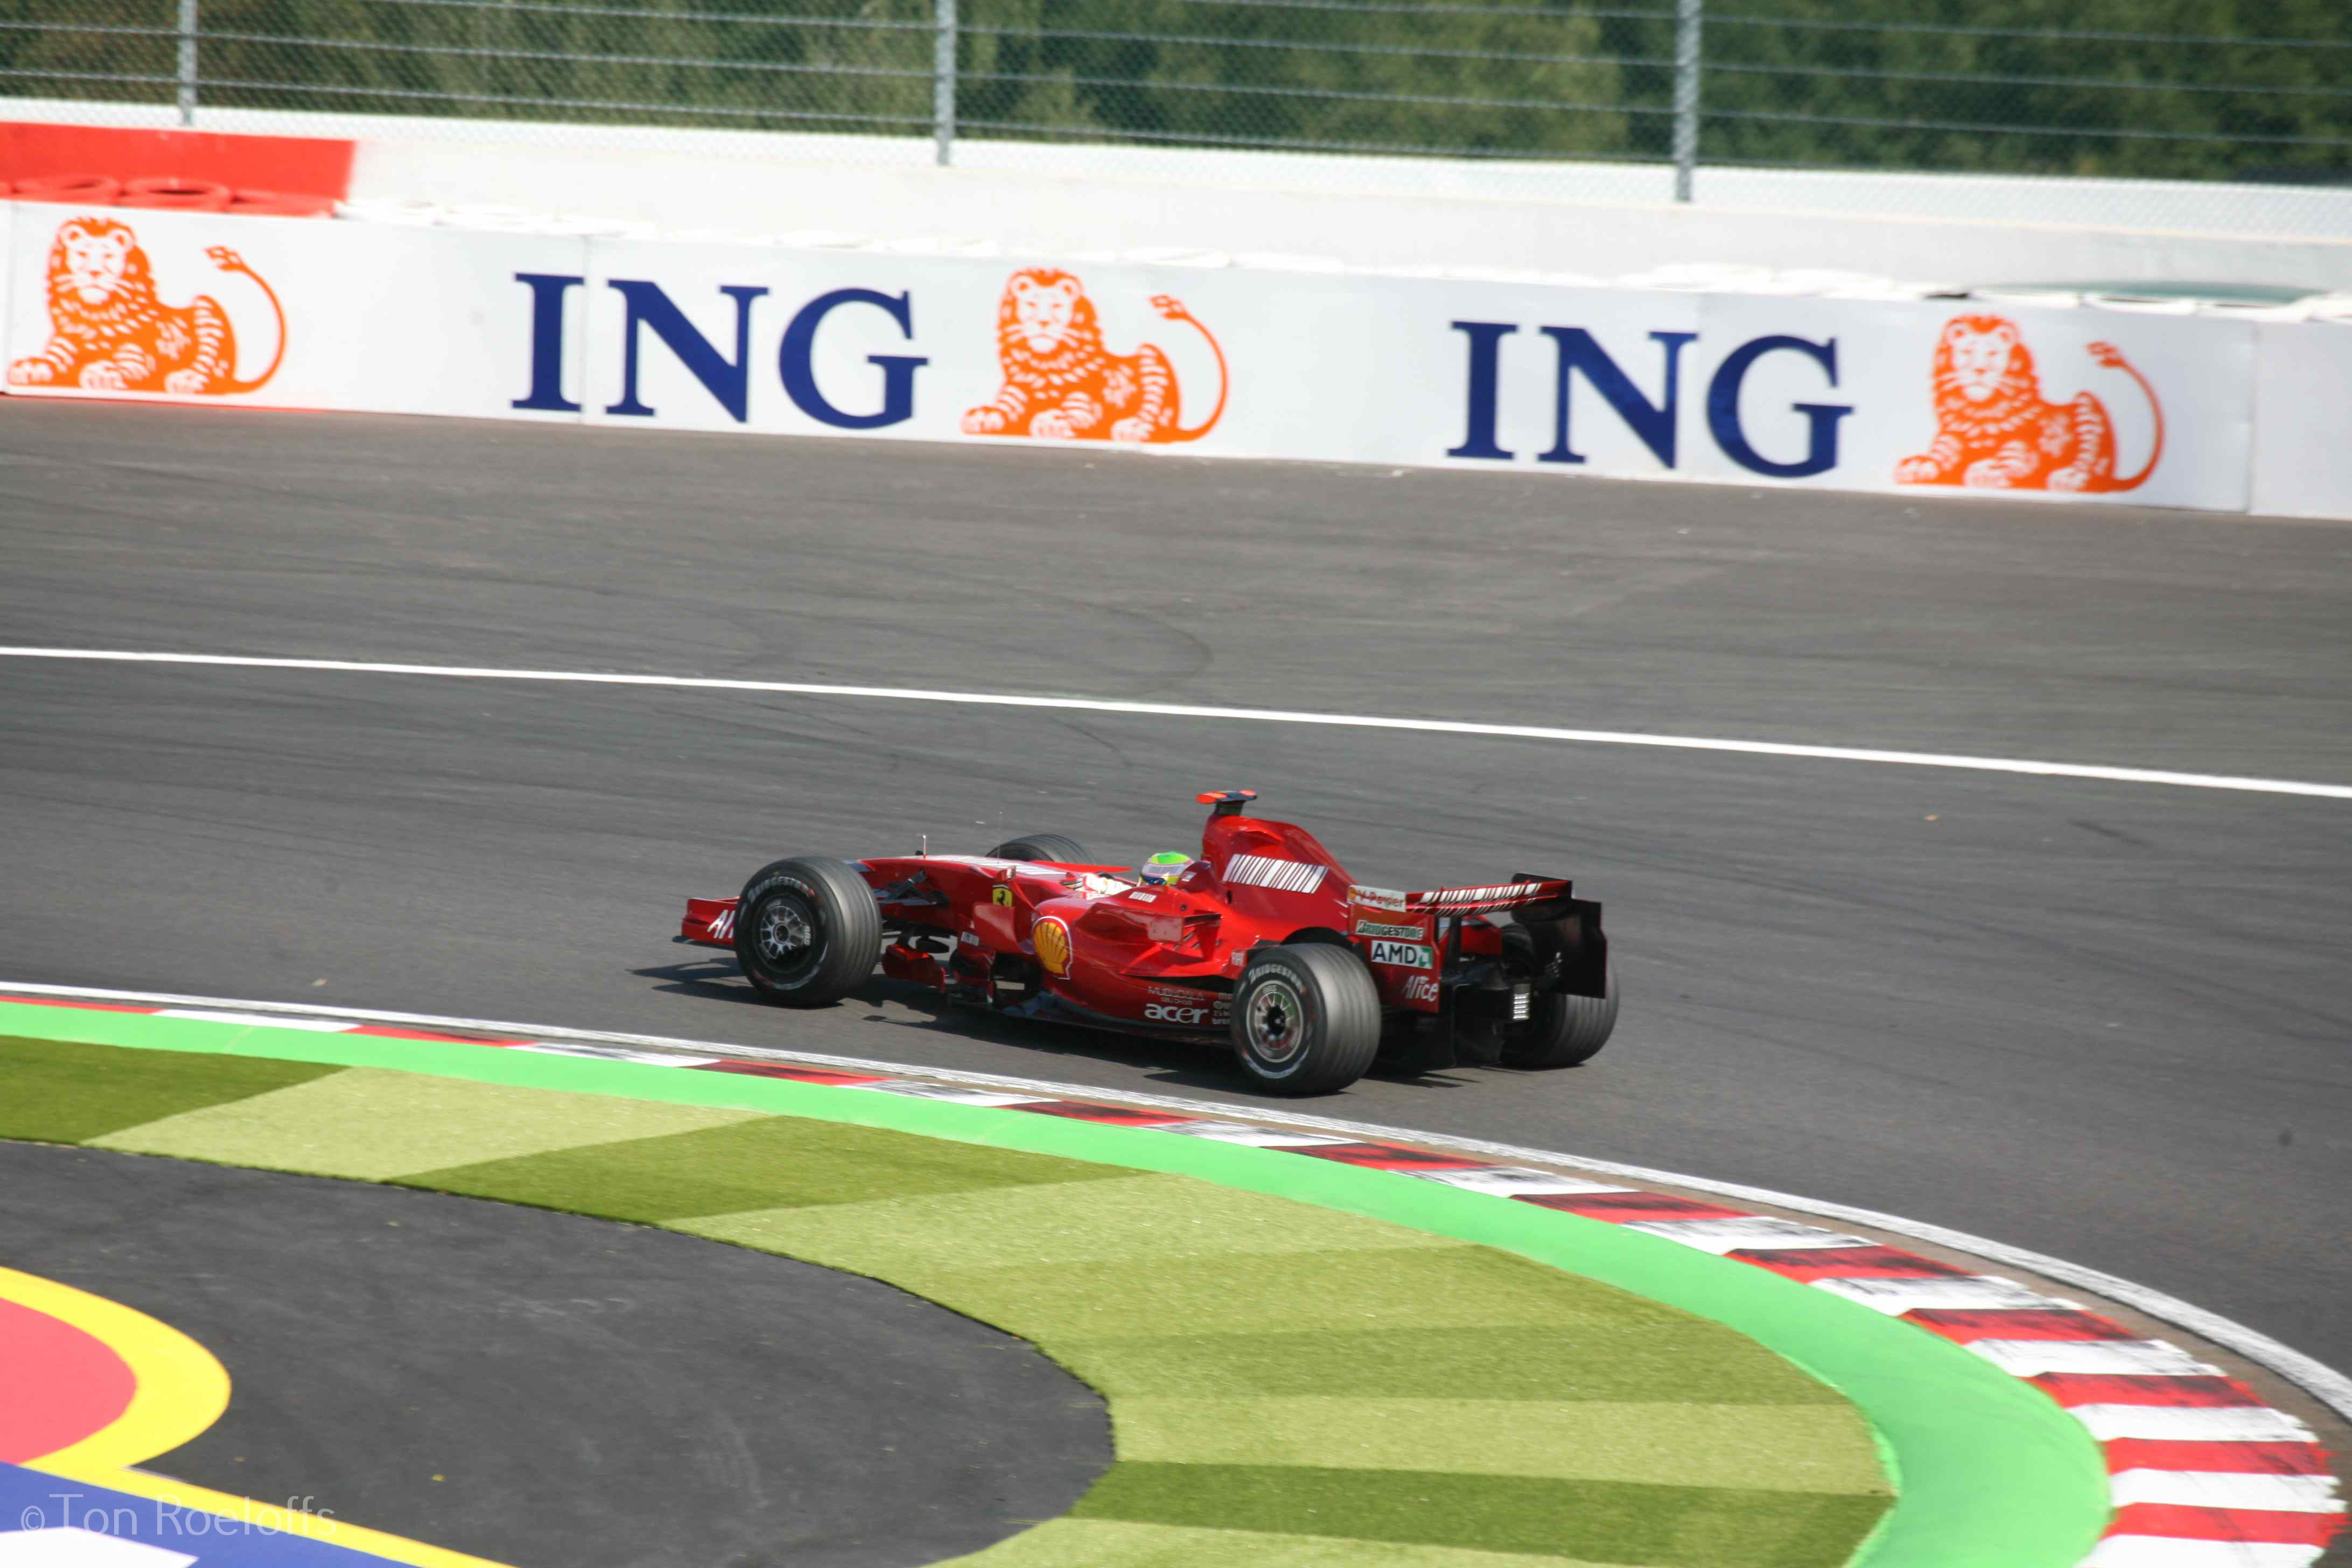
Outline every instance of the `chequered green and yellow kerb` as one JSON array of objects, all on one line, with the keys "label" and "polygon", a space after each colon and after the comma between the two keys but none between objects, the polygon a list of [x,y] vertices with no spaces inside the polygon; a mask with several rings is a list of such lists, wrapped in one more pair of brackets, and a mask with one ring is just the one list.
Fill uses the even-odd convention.
[{"label": "chequered green and yellow kerb", "polygon": [[1356,1215],[1169,1174],[801,1117],[310,1063],[0,1039],[0,1135],[400,1184],[652,1224],[877,1277],[1029,1340],[1106,1394],[1118,1460],[1072,1512],[963,1561],[973,1568],[1191,1568],[1204,1562],[1266,1568],[1497,1568],[1568,1563],[1743,1568],[1843,1563],[1885,1510],[1891,1491],[1865,1422],[1828,1387],[1732,1330],[1520,1257]]}]

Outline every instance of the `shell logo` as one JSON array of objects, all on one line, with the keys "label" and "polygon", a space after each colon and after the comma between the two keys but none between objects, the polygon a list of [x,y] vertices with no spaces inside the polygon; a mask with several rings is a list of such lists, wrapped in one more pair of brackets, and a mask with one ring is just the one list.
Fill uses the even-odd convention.
[{"label": "shell logo", "polygon": [[1066,977],[1070,966],[1072,948],[1070,933],[1066,921],[1056,916],[1046,916],[1038,920],[1033,928],[1032,938],[1038,960],[1048,973],[1058,978]]}]

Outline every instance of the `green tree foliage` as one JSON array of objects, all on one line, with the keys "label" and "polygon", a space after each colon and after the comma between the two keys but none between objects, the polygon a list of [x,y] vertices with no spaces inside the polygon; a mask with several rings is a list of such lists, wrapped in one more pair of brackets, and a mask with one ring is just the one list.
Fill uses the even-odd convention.
[{"label": "green tree foliage", "polygon": [[1599,58],[1599,23],[1565,6],[1509,6],[1488,0],[1378,0],[1373,4],[1272,5],[1260,0],[965,0],[966,37],[960,112],[976,129],[1016,134],[1095,134],[1150,142],[1438,152],[1479,155],[1555,156],[1623,149],[1626,120],[1614,66]]},{"label": "green tree foliage", "polygon": [[2332,0],[1711,0],[1706,32],[1705,154],[1716,161],[2196,179],[2352,179],[2352,6]]},{"label": "green tree foliage", "polygon": [[[2352,182],[2352,5],[2344,0],[1706,0],[1701,162],[2207,179]],[[958,115],[962,134],[1533,158],[1659,158],[1670,148],[1675,30],[1671,0],[960,0]],[[932,123],[933,0],[202,0],[204,102],[266,107],[921,135]],[[176,0],[0,0],[0,90],[29,95],[169,100]]]}]

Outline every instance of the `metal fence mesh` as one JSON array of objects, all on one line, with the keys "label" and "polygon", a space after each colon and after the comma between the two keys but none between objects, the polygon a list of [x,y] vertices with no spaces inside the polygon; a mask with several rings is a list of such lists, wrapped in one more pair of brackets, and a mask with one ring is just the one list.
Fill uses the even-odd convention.
[{"label": "metal fence mesh", "polygon": [[1704,0],[1610,5],[1433,0],[0,0],[0,94],[228,107],[937,137],[1006,139],[1546,160],[1621,160],[1754,165],[2352,184],[2352,6],[2340,0]]}]

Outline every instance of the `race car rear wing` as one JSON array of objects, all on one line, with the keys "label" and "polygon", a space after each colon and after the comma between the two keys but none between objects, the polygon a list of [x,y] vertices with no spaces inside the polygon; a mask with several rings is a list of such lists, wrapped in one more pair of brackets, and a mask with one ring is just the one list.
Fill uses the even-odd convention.
[{"label": "race car rear wing", "polygon": [[1525,877],[1507,883],[1400,892],[1359,886],[1349,889],[1351,903],[1409,913],[1465,913],[1491,910],[1523,910],[1531,906],[1563,903],[1570,898],[1572,884],[1567,880]]}]

